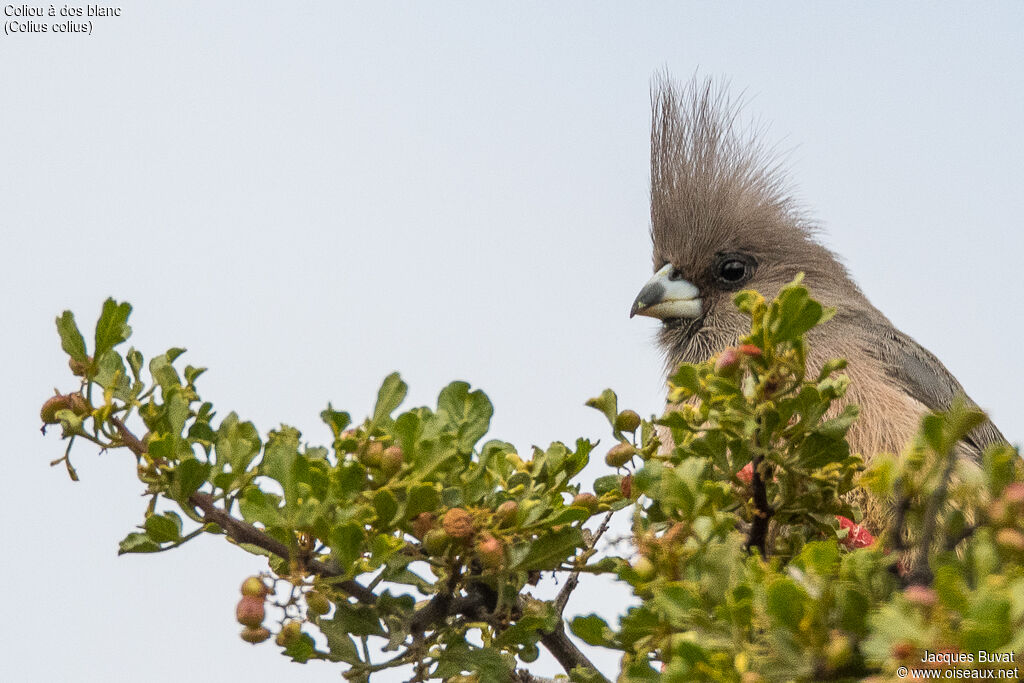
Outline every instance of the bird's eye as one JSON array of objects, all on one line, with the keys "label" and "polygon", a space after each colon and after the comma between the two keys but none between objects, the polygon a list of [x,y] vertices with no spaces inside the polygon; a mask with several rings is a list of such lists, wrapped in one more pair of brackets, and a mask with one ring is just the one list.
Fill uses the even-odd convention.
[{"label": "bird's eye", "polygon": [[739,282],[746,275],[746,265],[741,261],[733,259],[723,262],[719,268],[719,277],[726,282],[733,283]]},{"label": "bird's eye", "polygon": [[750,256],[743,254],[719,254],[716,258],[714,269],[715,279],[723,286],[733,288],[745,283],[752,277],[757,262]]}]

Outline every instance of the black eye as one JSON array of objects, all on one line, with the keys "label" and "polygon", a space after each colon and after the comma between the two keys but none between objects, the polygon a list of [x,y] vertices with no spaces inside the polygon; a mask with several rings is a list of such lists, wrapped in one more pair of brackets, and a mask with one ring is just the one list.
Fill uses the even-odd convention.
[{"label": "black eye", "polygon": [[716,255],[714,270],[714,277],[721,285],[731,288],[744,284],[752,277],[756,266],[756,261],[751,257],[745,254],[728,253]]}]

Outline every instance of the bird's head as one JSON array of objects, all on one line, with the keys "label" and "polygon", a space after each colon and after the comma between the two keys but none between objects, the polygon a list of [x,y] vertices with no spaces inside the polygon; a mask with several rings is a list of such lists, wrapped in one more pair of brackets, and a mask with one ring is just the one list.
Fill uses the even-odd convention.
[{"label": "bird's head", "polygon": [[701,361],[730,344],[749,327],[749,321],[736,310],[731,301],[736,291],[752,288],[771,298],[800,271],[819,300],[863,298],[836,257],[814,239],[813,230],[786,192],[780,171],[772,156],[751,133],[737,125],[737,108],[709,81],[693,81],[679,89],[665,77],[655,83],[652,93],[651,204],[654,276],[642,287],[633,304],[631,314],[655,317],[663,322],[660,340],[671,368],[682,361]]}]

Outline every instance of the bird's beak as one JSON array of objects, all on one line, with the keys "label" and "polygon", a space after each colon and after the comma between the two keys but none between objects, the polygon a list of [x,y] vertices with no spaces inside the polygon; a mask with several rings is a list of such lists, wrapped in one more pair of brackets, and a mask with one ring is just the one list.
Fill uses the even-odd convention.
[{"label": "bird's beak", "polygon": [[666,264],[645,284],[634,301],[630,313],[631,318],[636,315],[649,316],[663,320],[675,318],[696,318],[701,315],[702,305],[698,288],[687,280],[668,278],[674,269],[671,264]]}]

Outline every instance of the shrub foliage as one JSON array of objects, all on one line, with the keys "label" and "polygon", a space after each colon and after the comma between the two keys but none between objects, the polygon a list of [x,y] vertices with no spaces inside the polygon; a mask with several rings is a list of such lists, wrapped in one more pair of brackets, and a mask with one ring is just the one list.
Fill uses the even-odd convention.
[{"label": "shrub foliage", "polygon": [[[751,333],[707,363],[682,365],[669,381],[669,411],[650,421],[620,407],[610,389],[586,403],[608,416],[613,444],[603,452],[610,471],[584,487],[579,477],[598,444],[584,438],[520,454],[509,442],[486,438],[493,407],[484,392],[457,381],[441,390],[435,406],[400,410],[408,388],[396,373],[383,380],[372,415],[358,423],[329,404],[320,416],[334,437],[326,446],[310,445],[289,425],[265,433],[232,412],[219,419],[196,385],[205,369],[179,363],[184,349],[174,348],[145,362],[141,351],[128,348],[130,304],[107,300],[96,326],[91,353],[70,311],[57,318],[58,333],[80,387],[47,399],[40,416],[68,442],[62,462],[73,479],[72,446],[81,441],[132,451],[148,501],[141,524],[120,542],[120,553],[161,553],[208,532],[267,559],[267,571],[244,582],[236,616],[249,643],[268,641],[296,662],[320,659],[338,663],[346,679],[363,682],[394,668],[413,681],[541,681],[524,669],[546,648],[574,681],[721,681],[900,680],[901,667],[970,673],[1014,669],[1014,653],[1024,652],[1024,475],[1018,453],[1008,445],[988,449],[980,466],[957,459],[955,444],[985,416],[958,400],[947,413],[928,415],[903,454],[874,454],[867,467],[844,438],[858,411],[842,401],[848,382],[839,358],[808,375],[805,334],[833,314],[811,298],[798,278],[769,303],[752,290],[737,294],[735,304],[751,318]],[[570,593],[592,574],[627,583],[636,598],[614,625],[595,614],[567,617]],[[893,505],[892,527],[874,535],[859,525],[858,486]],[[631,515],[631,550],[622,558],[599,542],[614,514]],[[621,670],[598,672],[565,625],[584,643],[621,652]],[[531,587],[555,577],[560,588],[552,599],[535,598]]]}]

